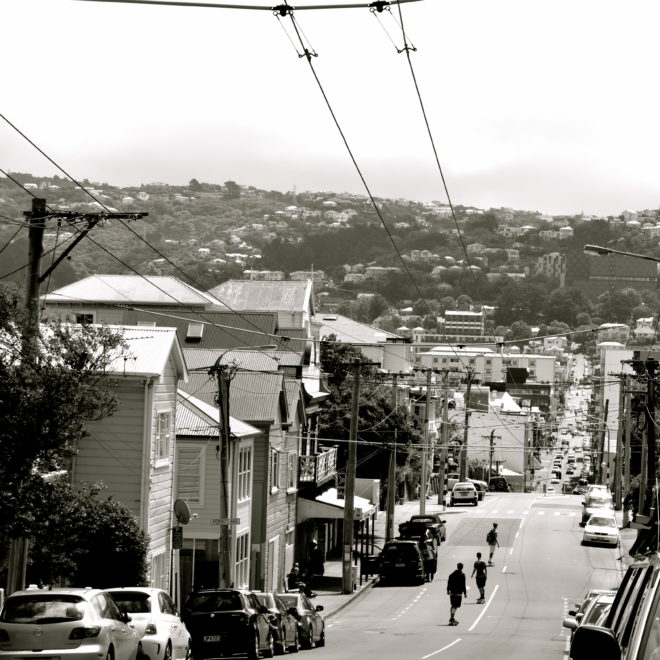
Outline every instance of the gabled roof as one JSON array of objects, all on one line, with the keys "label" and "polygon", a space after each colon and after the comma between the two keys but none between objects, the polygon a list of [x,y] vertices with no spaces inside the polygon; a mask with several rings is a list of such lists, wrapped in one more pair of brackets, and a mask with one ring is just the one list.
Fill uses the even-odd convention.
[{"label": "gabled roof", "polygon": [[208,292],[232,309],[241,311],[248,310],[283,312],[288,311],[294,312],[306,310],[310,305],[313,309],[312,287],[310,281],[266,281],[230,280],[213,288]]},{"label": "gabled roof", "polygon": [[[284,377],[282,373],[258,373],[237,371],[232,378],[229,390],[229,411],[231,416],[250,423],[271,422],[278,418],[278,412],[282,420],[286,420],[287,416],[284,387]],[[205,373],[191,373],[187,384],[179,383],[179,388],[214,406],[218,388],[216,379]]]},{"label": "gabled roof", "polygon": [[316,314],[313,319],[313,322],[320,327],[319,337],[323,338],[332,334],[336,335],[338,341],[348,343],[362,343],[366,344],[381,343],[385,343],[387,339],[402,339],[399,335],[383,330],[374,326],[358,322],[342,315],[341,314]]},{"label": "gabled roof", "polygon": [[124,304],[194,305],[224,307],[218,300],[208,293],[197,289],[174,277],[168,276],[108,275],[95,274],[51,292],[42,297],[47,303],[79,303],[83,301],[101,303]]},{"label": "gabled roof", "polygon": [[[185,348],[184,353],[189,369],[197,369],[214,366],[220,358],[220,365],[234,366],[245,370],[265,372],[277,372],[281,366],[275,351],[245,350],[221,350]],[[294,354],[300,364],[302,357],[298,354]]]},{"label": "gabled roof", "polygon": [[[201,436],[206,437],[218,435],[219,421],[219,408],[206,403],[200,399],[179,389],[177,393],[176,428],[176,434],[183,436]],[[230,415],[230,430],[233,435],[239,438],[260,433],[258,429]]]},{"label": "gabled roof", "polygon": [[175,366],[176,376],[181,380],[187,380],[188,373],[181,348],[174,328],[156,327],[149,328],[126,326],[107,326],[113,331],[121,334],[128,347],[117,349],[117,355],[109,365],[107,372],[116,375],[153,377],[161,376],[164,372],[168,361],[171,357]]}]

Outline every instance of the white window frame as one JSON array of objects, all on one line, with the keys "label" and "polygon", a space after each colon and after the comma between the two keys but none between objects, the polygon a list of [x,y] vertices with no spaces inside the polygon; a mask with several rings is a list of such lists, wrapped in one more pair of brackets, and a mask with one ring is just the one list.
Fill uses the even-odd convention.
[{"label": "white window frame", "polygon": [[294,451],[287,452],[287,492],[294,492],[297,488],[297,474],[298,454]]},{"label": "white window frame", "polygon": [[270,466],[271,489],[271,493],[277,492],[280,487],[280,452],[276,449],[271,449]]},{"label": "white window frame", "polygon": [[251,499],[252,459],[252,447],[247,447],[239,448],[238,457],[238,465],[237,502],[243,502]]},{"label": "white window frame", "polygon": [[236,538],[235,547],[235,580],[237,588],[247,588],[249,585],[249,567],[250,545],[250,535],[248,530]]},{"label": "white window frame", "polygon": [[[204,503],[206,462],[206,443],[200,443],[184,441],[179,441],[176,446],[177,456],[177,497],[183,499],[192,507],[203,507]],[[186,490],[181,490],[183,478],[193,481],[194,487],[186,484]],[[198,455],[194,458],[190,458],[189,454],[194,452]],[[184,451],[186,454],[185,458],[181,455]]]},{"label": "white window frame", "polygon": [[161,551],[152,555],[150,569],[150,586],[167,590],[168,575],[166,571],[167,567],[166,562],[166,555],[165,551]]},{"label": "white window frame", "polygon": [[[91,310],[86,310],[82,311],[78,311],[72,312],[76,319],[74,323],[81,324],[87,322],[94,324],[96,321],[96,312]],[[83,317],[83,316],[87,317],[91,317],[91,321],[78,320],[78,317]]]},{"label": "white window frame", "polygon": [[169,464],[171,459],[172,437],[173,415],[171,410],[163,410],[161,411],[156,411],[155,417],[154,440],[154,463],[156,467]]}]

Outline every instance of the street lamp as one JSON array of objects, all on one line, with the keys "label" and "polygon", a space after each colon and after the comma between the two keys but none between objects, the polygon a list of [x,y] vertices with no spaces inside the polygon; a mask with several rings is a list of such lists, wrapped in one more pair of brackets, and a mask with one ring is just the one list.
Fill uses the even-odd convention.
[{"label": "street lamp", "polygon": [[611,254],[615,254],[624,256],[656,262],[660,262],[660,259],[649,255],[645,255],[624,251],[614,249],[602,246],[588,244],[584,246],[583,250],[585,254],[604,256]]}]

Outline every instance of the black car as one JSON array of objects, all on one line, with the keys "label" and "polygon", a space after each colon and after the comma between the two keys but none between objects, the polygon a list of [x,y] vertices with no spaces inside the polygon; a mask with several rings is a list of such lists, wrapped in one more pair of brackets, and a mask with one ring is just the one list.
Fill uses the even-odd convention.
[{"label": "black car", "polygon": [[442,519],[438,514],[416,514],[411,516],[410,522],[424,522],[434,535],[439,545],[441,542],[446,541],[446,527],[445,525],[446,521]]},{"label": "black car", "polygon": [[243,653],[251,660],[258,659],[263,651],[264,657],[274,657],[274,638],[268,608],[261,605],[253,593],[243,589],[210,589],[197,591],[189,595],[182,609],[182,618],[191,636],[191,648],[193,657],[197,660],[204,660],[208,658],[219,658]]},{"label": "black car", "polygon": [[404,582],[421,584],[426,581],[426,574],[424,557],[417,542],[412,540],[395,540],[385,544],[380,556],[379,569],[380,579],[387,583]]},{"label": "black car", "polygon": [[277,594],[289,611],[297,619],[300,643],[302,648],[322,647],[325,646],[325,624],[323,619],[319,612],[323,610],[323,606],[319,605],[315,607],[307,596],[301,592],[289,592]]},{"label": "black car", "polygon": [[268,608],[269,612],[269,617],[272,625],[276,652],[282,654],[288,651],[293,652],[298,652],[300,648],[300,639],[297,620],[277,594],[270,592],[253,592],[260,604]]}]

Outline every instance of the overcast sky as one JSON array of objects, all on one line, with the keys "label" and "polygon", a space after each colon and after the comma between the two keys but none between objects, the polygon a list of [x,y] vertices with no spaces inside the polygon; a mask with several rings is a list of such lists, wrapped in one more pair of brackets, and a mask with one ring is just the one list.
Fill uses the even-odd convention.
[{"label": "overcast sky", "polygon": [[[184,186],[191,178],[218,184],[230,179],[262,189],[365,192],[307,61],[298,57],[282,25],[269,11],[151,6],[64,0],[1,0],[3,74],[0,112],[75,177],[124,186],[159,181]],[[660,16],[659,0],[422,0],[401,6],[407,34],[416,49],[411,59],[453,203],[485,208],[502,206],[551,213],[611,214],[660,206],[660,127],[657,34]],[[447,202],[423,119],[405,54],[398,54],[391,38],[401,47],[401,30],[385,12],[380,24],[367,9],[296,11],[297,22],[318,54],[312,65],[373,195]],[[43,175],[58,173],[39,153],[0,119],[0,168]],[[320,0],[301,0],[299,5],[321,4]]]}]

